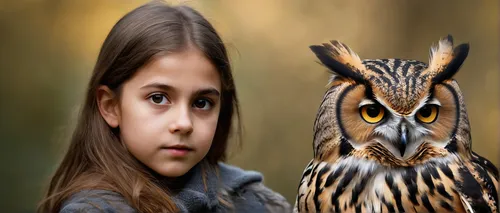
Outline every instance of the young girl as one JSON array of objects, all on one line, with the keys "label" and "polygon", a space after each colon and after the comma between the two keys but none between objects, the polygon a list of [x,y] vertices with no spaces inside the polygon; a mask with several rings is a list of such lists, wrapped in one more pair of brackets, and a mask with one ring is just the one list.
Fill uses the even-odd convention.
[{"label": "young girl", "polygon": [[261,174],[224,164],[228,137],[233,124],[233,114],[239,117],[237,97],[226,50],[218,34],[209,22],[196,11],[186,6],[171,7],[157,0],[137,8],[126,15],[114,26],[103,45],[88,87],[86,99],[70,144],[69,149],[51,181],[47,195],[38,208],[39,212],[187,212],[291,212],[290,206],[284,198],[263,185]]}]

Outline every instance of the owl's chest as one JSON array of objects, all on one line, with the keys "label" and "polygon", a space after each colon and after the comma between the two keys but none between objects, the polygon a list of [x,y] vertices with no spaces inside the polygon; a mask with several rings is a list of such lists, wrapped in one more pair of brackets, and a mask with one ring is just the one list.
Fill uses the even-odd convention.
[{"label": "owl's chest", "polygon": [[311,171],[307,181],[308,187],[304,192],[303,208],[314,209],[318,212],[460,212],[464,212],[455,184],[451,168],[430,167],[395,169],[391,170],[373,165],[358,165],[354,164],[334,165],[325,164],[316,166],[315,171]]},{"label": "owl's chest", "polygon": [[[369,176],[359,176],[349,185],[346,188],[358,189],[365,188],[364,190],[345,190],[343,194],[339,197],[339,203],[348,204],[353,204],[349,201],[350,197],[360,197],[357,203],[361,212],[464,212],[460,198],[454,183],[438,172],[433,175],[420,171],[410,174],[403,172],[397,172],[381,171]],[[353,213],[356,209],[356,206],[353,207]],[[362,180],[366,177],[369,180]],[[363,187],[363,182],[367,182]],[[351,212],[346,207],[347,212]]]}]

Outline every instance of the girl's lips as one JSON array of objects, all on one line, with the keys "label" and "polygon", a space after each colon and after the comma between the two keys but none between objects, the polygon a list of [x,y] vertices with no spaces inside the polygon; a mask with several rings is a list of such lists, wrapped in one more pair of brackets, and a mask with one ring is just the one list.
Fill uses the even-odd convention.
[{"label": "girl's lips", "polygon": [[189,152],[193,151],[193,149],[189,147],[182,144],[175,144],[177,145],[168,146],[164,146],[160,148],[166,151],[171,155],[175,157],[182,157],[188,154]]},{"label": "girl's lips", "polygon": [[177,157],[182,157],[186,155],[191,151],[193,150],[185,149],[171,148],[167,148],[166,151],[171,155]]},{"label": "girl's lips", "polygon": [[185,145],[181,144],[175,144],[177,145],[173,145],[164,147],[161,148],[172,149],[180,149],[191,150],[193,149]]}]

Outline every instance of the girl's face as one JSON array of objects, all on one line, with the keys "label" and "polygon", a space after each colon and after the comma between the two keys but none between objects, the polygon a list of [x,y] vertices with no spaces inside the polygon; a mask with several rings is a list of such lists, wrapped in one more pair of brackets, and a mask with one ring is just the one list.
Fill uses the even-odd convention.
[{"label": "girl's face", "polygon": [[177,177],[183,175],[204,158],[210,149],[217,125],[220,108],[221,83],[219,75],[216,69],[200,50],[194,48],[190,48],[185,51],[155,58],[143,67],[130,79],[123,84],[119,101],[114,108],[116,116],[106,119],[110,125],[119,127],[121,140],[133,156],[157,173],[167,177]]}]

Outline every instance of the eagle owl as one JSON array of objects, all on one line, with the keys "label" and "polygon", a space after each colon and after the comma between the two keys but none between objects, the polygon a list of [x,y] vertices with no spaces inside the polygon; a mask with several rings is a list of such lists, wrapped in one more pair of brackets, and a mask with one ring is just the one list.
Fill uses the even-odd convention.
[{"label": "eagle owl", "polygon": [[304,170],[298,189],[294,210],[296,212],[498,212],[498,170],[491,162],[471,150],[471,133],[463,96],[456,81],[451,78],[457,72],[468,55],[469,44],[462,44],[454,47],[451,35],[439,39],[438,44],[432,45],[428,64],[414,60],[390,59],[361,60],[358,55],[343,43],[337,41],[309,46],[319,60],[332,74],[314,123],[314,136],[313,147],[314,157]]}]

